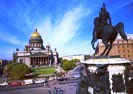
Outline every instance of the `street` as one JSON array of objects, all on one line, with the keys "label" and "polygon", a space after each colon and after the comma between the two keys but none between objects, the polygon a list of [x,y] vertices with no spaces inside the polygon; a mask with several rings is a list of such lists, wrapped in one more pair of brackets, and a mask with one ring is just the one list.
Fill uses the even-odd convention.
[{"label": "street", "polygon": [[37,84],[25,85],[21,86],[23,85],[19,86],[0,86],[0,92],[4,91],[8,91],[17,90],[30,88],[43,87],[43,83],[39,83],[41,84]]},{"label": "street", "polygon": [[[73,92],[77,92],[76,91],[75,83],[81,82],[80,81],[79,79],[75,80],[77,79],[70,79],[72,80],[63,81],[59,81],[55,80],[49,81],[49,86],[51,87],[47,88],[49,87],[44,87],[44,84],[43,83],[37,84],[24,85],[18,86],[0,86],[0,94],[48,94],[49,90],[51,90],[51,93],[53,91],[54,87],[60,88],[60,90],[63,90],[64,94],[68,94],[66,93],[71,92],[70,94],[72,93],[73,94],[77,94]],[[77,87],[77,84],[76,85]]]},{"label": "street", "polygon": [[39,87],[35,87],[37,88],[33,88],[23,89],[13,90],[0,92],[0,94],[48,94],[49,88]]}]

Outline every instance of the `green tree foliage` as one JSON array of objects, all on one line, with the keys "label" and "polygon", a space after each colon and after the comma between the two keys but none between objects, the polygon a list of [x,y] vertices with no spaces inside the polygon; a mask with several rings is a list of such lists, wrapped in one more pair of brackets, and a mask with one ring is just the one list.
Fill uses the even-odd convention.
[{"label": "green tree foliage", "polygon": [[71,59],[73,60],[69,61],[65,59],[63,61],[62,59],[61,67],[66,71],[68,71],[72,69],[76,66],[76,62],[80,62],[80,60],[76,59]]},{"label": "green tree foliage", "polygon": [[90,59],[92,57],[89,55],[85,55],[84,58],[85,56],[85,60]]},{"label": "green tree foliage", "polygon": [[73,59],[70,61],[77,63],[75,62],[80,62],[80,60],[78,59]]},{"label": "green tree foliage", "polygon": [[6,77],[9,77],[10,73],[12,69],[15,64],[11,63],[10,63],[6,65],[3,71],[4,75],[6,75]]},{"label": "green tree foliage", "polygon": [[21,79],[25,77],[25,73],[26,74],[30,72],[29,68],[24,64],[22,63],[11,63],[7,65],[4,69],[4,75],[5,73],[8,77],[16,79]]},{"label": "green tree foliage", "polygon": [[61,63],[62,62],[62,58],[60,56],[58,59],[58,63]]}]

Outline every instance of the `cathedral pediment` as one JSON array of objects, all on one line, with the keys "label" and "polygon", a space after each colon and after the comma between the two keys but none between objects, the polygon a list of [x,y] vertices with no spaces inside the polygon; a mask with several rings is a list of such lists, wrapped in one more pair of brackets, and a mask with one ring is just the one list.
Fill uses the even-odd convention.
[{"label": "cathedral pediment", "polygon": [[48,57],[48,54],[40,52],[36,52],[38,53],[34,53],[29,56],[31,57]]}]

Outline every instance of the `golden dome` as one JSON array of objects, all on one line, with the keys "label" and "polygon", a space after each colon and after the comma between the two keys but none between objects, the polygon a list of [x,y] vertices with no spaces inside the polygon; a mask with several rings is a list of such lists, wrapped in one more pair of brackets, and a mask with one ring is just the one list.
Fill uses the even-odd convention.
[{"label": "golden dome", "polygon": [[41,37],[36,28],[35,30],[31,36],[32,37]]}]

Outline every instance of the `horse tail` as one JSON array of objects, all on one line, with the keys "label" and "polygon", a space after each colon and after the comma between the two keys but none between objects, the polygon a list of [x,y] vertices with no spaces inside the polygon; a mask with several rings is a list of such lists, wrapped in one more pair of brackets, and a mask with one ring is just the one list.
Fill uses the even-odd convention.
[{"label": "horse tail", "polygon": [[121,22],[119,22],[115,27],[115,29],[125,41],[128,41],[127,36],[124,31],[124,24]]}]

